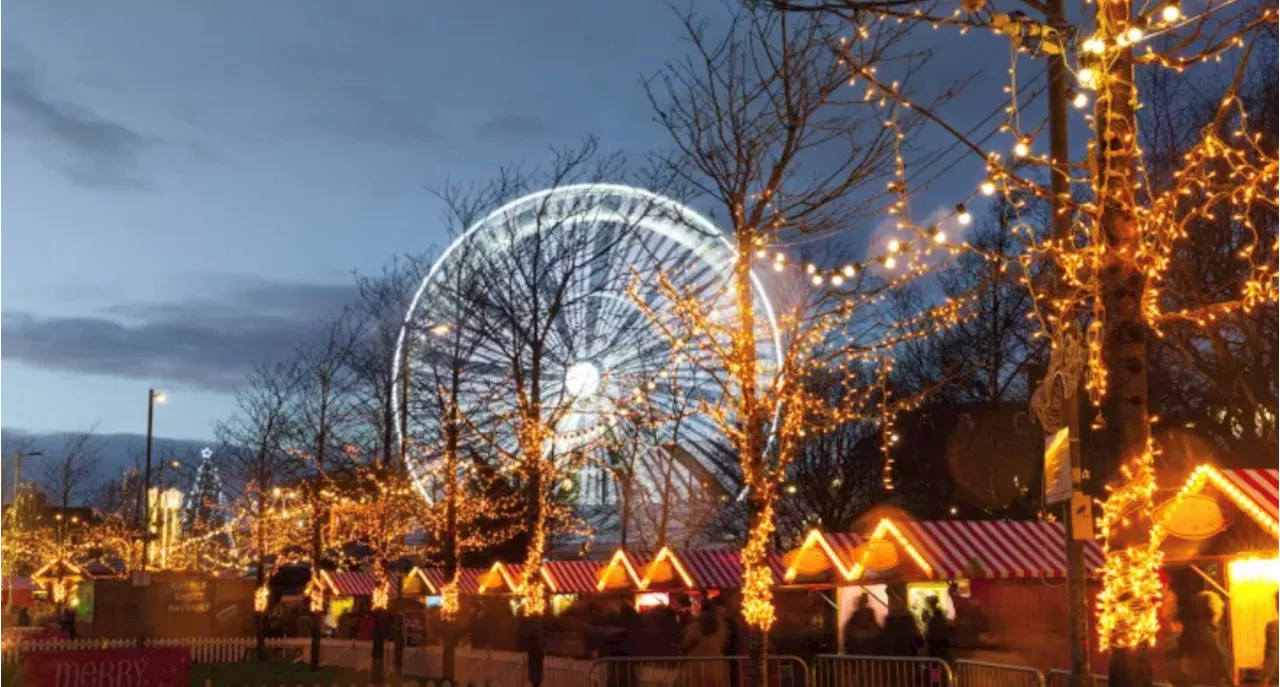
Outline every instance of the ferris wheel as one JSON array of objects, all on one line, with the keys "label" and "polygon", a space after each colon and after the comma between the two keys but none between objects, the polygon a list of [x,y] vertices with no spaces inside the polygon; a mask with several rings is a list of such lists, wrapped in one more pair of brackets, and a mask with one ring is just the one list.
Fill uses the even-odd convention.
[{"label": "ferris wheel", "polygon": [[[408,311],[396,358],[406,366],[407,420],[397,429],[417,448],[407,458],[418,489],[429,501],[439,497],[441,461],[436,445],[446,409],[432,399],[432,391],[451,379],[457,386],[457,405],[472,432],[485,432],[485,441],[514,447],[517,438],[511,427],[518,393],[529,393],[529,376],[537,372],[549,437],[544,450],[557,457],[575,458],[562,485],[578,505],[608,505],[618,500],[611,467],[625,453],[636,483],[645,493],[668,487],[684,498],[713,486],[728,490],[714,455],[726,445],[719,428],[699,410],[717,406],[722,387],[710,382],[724,370],[708,369],[709,359],[684,359],[673,348],[693,349],[699,334],[683,328],[670,297],[695,298],[712,317],[731,317],[734,311],[731,273],[736,251],[710,220],[669,198],[630,186],[582,183],[540,191],[509,202],[472,225],[443,252],[421,284]],[[759,369],[767,376],[777,372],[780,346],[773,308],[759,279],[752,273]],[[484,452],[478,437],[471,437],[465,448]],[[672,288],[659,288],[660,274]]]}]

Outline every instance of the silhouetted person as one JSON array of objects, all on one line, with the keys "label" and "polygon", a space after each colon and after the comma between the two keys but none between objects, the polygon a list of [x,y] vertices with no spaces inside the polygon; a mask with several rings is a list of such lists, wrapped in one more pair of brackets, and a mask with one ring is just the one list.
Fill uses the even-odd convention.
[{"label": "silhouetted person", "polygon": [[18,610],[17,625],[20,627],[29,627],[31,624],[31,619],[28,607],[24,606]]},{"label": "silhouetted person", "polygon": [[844,650],[846,654],[858,656],[874,655],[876,648],[877,638],[882,630],[870,605],[870,595],[864,591],[858,598],[855,609],[845,626],[844,641]]},{"label": "silhouetted person", "polygon": [[950,644],[950,634],[951,630],[948,620],[937,596],[929,595],[927,599],[925,642],[929,656],[946,661],[950,660],[951,649]]},{"label": "silhouetted person", "polygon": [[[1264,657],[1260,684],[1264,687],[1268,687],[1277,678],[1278,666],[1278,659],[1280,659],[1280,620],[1273,619],[1266,625],[1265,632]],[[1280,593],[1277,593],[1273,600],[1280,606]]]},{"label": "silhouetted person", "polygon": [[1224,687],[1232,684],[1232,677],[1226,652],[1221,641],[1220,624],[1224,609],[1222,598],[1210,591],[1204,591],[1192,598],[1188,617],[1178,644],[1182,676],[1185,684],[1201,687]]},{"label": "silhouetted person", "polygon": [[886,656],[915,656],[922,643],[922,638],[915,620],[906,603],[900,596],[889,594],[888,614],[879,636],[879,653]]}]

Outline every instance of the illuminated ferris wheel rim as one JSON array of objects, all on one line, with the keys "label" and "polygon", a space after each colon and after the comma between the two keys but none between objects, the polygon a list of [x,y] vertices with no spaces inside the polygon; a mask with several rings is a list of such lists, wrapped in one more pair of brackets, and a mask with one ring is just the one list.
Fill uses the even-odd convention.
[{"label": "illuminated ferris wheel rim", "polygon": [[[625,202],[649,203],[672,211],[672,216],[646,214],[638,218],[632,218],[623,213],[602,213],[598,207],[579,210],[565,221],[614,221],[633,220],[638,228],[663,236],[694,252],[696,258],[721,271],[737,257],[737,249],[711,220],[689,207],[671,198],[638,187],[609,183],[582,183],[554,187],[531,193],[509,201],[478,220],[456,237],[434,262],[414,294],[397,337],[392,378],[399,379],[399,374],[410,374],[405,368],[404,348],[409,331],[424,295],[439,272],[448,264],[450,256],[464,244],[495,223],[509,221],[518,216],[514,211],[554,196],[563,196],[567,198],[614,196]],[[754,292],[764,312],[777,370],[782,368],[782,348],[775,313],[767,292],[754,269],[749,272]],[[709,240],[723,250],[726,258],[720,265],[712,263],[711,256],[699,254],[696,249],[699,243]],[[408,429],[398,413],[395,420],[398,439],[404,442]],[[392,390],[393,407],[399,407],[401,392],[397,383]]]}]

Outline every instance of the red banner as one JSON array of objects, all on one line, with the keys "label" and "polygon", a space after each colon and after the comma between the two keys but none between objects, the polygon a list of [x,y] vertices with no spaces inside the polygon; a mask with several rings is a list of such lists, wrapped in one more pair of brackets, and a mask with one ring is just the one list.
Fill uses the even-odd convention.
[{"label": "red banner", "polygon": [[23,657],[22,682],[30,687],[189,687],[190,650],[183,648],[152,648],[84,651],[55,651],[26,653]]}]

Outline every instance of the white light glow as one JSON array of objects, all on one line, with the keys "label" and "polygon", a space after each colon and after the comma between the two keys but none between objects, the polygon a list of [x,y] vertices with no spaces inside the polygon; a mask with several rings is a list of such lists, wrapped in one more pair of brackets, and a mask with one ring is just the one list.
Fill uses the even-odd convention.
[{"label": "white light glow", "polygon": [[566,391],[575,398],[594,395],[599,389],[601,379],[599,370],[591,362],[578,362],[569,367],[566,373],[564,381]]}]

